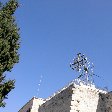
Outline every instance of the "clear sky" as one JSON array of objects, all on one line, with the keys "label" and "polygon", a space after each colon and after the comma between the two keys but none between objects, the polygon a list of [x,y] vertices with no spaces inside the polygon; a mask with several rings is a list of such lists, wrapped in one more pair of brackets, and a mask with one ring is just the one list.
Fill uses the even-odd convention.
[{"label": "clear sky", "polygon": [[43,75],[42,84],[41,82],[40,91],[38,97],[46,98],[67,84],[78,76],[77,73],[70,68],[69,64],[79,51],[87,55],[86,56],[90,58],[90,61],[94,63],[95,67],[94,73],[102,78],[95,78],[95,82],[96,86],[101,87],[108,86],[109,90],[112,90],[112,82],[111,84],[112,78],[112,0],[19,0],[20,6],[16,12],[15,16],[16,16],[17,23],[20,28],[21,42],[20,55],[20,59],[19,63],[15,65],[11,73],[7,73],[7,78],[15,79],[16,81],[15,88],[9,95],[6,101],[7,105],[4,109],[0,108],[0,112],[16,112],[29,100],[34,96],[37,96],[38,85],[41,75]]}]

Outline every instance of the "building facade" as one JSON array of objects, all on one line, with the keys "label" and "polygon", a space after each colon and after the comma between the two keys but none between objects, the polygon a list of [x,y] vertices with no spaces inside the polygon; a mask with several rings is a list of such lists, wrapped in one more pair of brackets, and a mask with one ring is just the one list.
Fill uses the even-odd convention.
[{"label": "building facade", "polygon": [[78,83],[75,81],[74,81],[70,83],[70,84],[63,88],[59,91],[55,93],[50,97],[46,99],[36,98],[34,97],[21,108],[18,112],[112,112],[112,93],[110,92],[105,91],[95,88],[95,86],[91,84],[89,85],[83,83],[79,81]]}]

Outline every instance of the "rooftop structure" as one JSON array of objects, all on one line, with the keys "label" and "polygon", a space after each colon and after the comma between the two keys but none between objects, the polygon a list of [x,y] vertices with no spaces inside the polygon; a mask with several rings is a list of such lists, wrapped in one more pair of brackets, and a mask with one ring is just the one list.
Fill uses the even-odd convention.
[{"label": "rooftop structure", "polygon": [[34,97],[22,107],[19,111],[20,112],[112,112],[112,93],[99,89],[96,88],[95,85],[91,84],[86,85],[83,81],[79,80],[75,80],[73,81],[63,88],[55,93],[53,95],[46,99],[36,98]]}]

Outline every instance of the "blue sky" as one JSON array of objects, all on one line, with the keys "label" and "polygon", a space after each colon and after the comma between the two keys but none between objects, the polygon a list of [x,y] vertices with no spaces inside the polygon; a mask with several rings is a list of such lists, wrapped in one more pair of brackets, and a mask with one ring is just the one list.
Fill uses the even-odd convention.
[{"label": "blue sky", "polygon": [[100,76],[101,78],[95,77],[95,85],[99,87],[103,87],[107,86],[112,91],[112,86],[111,82],[112,76],[112,33],[112,0],[105,1],[107,0],[19,0],[20,6],[15,15],[16,17],[17,23],[20,28],[21,42],[21,47],[19,51],[20,53],[20,59],[19,63],[15,65],[11,73],[7,73],[7,78],[16,79],[15,89],[10,93],[6,102],[7,104],[5,108],[0,108],[0,112],[16,112],[29,100],[34,96],[37,96],[37,92],[39,80],[41,75],[43,75],[42,84],[41,82],[40,91],[38,97],[46,98],[67,84],[78,76],[77,73],[70,68],[69,64],[79,51],[87,55],[86,56],[90,58],[90,61],[94,63],[95,66],[94,71],[95,74]]}]

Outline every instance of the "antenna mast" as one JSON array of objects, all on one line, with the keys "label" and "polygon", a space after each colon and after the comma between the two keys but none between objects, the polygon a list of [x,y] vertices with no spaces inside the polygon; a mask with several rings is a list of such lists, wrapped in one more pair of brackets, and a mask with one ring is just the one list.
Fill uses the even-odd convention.
[{"label": "antenna mast", "polygon": [[92,62],[91,64],[87,57],[83,54],[82,53],[78,53],[76,58],[73,59],[73,63],[70,63],[70,67],[74,70],[78,72],[79,72],[79,74],[78,78],[79,78],[86,82],[87,83],[93,83],[93,74],[94,76],[93,70],[94,66]]}]

